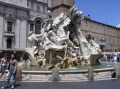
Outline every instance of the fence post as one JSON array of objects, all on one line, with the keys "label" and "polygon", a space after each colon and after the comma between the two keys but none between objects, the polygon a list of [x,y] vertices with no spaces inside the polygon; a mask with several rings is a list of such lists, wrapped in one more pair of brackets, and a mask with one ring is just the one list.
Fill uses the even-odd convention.
[{"label": "fence post", "polygon": [[115,69],[116,74],[116,78],[120,78],[120,66],[116,66]]},{"label": "fence post", "polygon": [[88,67],[88,80],[91,80],[89,81],[94,80],[94,76],[93,69],[91,66],[89,69]]},{"label": "fence post", "polygon": [[19,67],[17,67],[16,75],[16,79],[17,81],[21,81],[22,79],[22,69]]},{"label": "fence post", "polygon": [[52,81],[59,81],[59,70],[57,68],[53,68],[55,69],[52,69]]}]

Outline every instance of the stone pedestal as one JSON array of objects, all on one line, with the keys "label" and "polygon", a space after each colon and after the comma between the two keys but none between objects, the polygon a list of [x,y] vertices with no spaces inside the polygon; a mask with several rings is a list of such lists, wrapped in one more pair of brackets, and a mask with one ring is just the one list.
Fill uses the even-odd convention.
[{"label": "stone pedestal", "polygon": [[17,69],[16,75],[16,79],[17,81],[21,81],[22,79],[22,70],[19,66]]},{"label": "stone pedestal", "polygon": [[91,80],[89,81],[94,80],[94,75],[93,68],[91,66],[88,70],[88,80]]},{"label": "stone pedestal", "polygon": [[52,81],[59,81],[59,70],[57,68],[53,68],[55,69],[52,69]]}]

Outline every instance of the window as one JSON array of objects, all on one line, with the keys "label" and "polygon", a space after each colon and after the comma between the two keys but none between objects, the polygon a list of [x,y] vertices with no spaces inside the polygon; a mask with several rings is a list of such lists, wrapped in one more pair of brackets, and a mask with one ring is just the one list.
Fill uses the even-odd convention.
[{"label": "window", "polygon": [[36,11],[40,12],[40,6],[37,2],[36,7]]},{"label": "window", "polygon": [[39,20],[38,19],[35,23],[35,34],[40,34],[41,32],[41,21]]},{"label": "window", "polygon": [[8,32],[12,32],[12,27],[13,23],[9,21],[7,23],[7,30]]},{"label": "window", "polygon": [[114,42],[114,39],[112,44],[116,44]]},{"label": "window", "polygon": [[32,22],[30,25],[30,31],[33,31],[34,27],[34,24]]},{"label": "window", "polygon": [[96,29],[96,33],[99,33],[99,31],[97,27]]},{"label": "window", "polygon": [[105,38],[106,44],[107,42],[107,38]]},{"label": "window", "polygon": [[34,10],[34,2],[31,2],[31,9]]},{"label": "window", "polygon": [[102,29],[100,29],[100,33],[102,34]]},{"label": "window", "polygon": [[104,33],[104,34],[108,34],[108,31],[106,27]]},{"label": "window", "polygon": [[43,7],[43,13],[46,13],[47,11],[47,6],[45,4]]},{"label": "window", "polygon": [[27,6],[29,6],[29,2],[31,1],[28,0],[27,2]]},{"label": "window", "polygon": [[93,26],[92,28],[91,26],[91,31],[94,32]]},{"label": "window", "polygon": [[7,40],[7,48],[12,48],[12,40],[13,39],[9,38]]},{"label": "window", "polygon": [[45,11],[46,7],[44,5],[43,7],[43,13],[45,13]]},{"label": "window", "polygon": [[111,39],[109,39],[109,44],[111,44]]},{"label": "window", "polygon": [[120,43],[119,40],[116,40],[116,45],[118,45]]},{"label": "window", "polygon": [[117,52],[117,49],[115,49],[115,52]]},{"label": "window", "polygon": [[100,37],[96,36],[96,42],[99,42],[99,38]]},{"label": "window", "polygon": [[44,13],[43,12],[43,4],[40,4],[40,12]]}]

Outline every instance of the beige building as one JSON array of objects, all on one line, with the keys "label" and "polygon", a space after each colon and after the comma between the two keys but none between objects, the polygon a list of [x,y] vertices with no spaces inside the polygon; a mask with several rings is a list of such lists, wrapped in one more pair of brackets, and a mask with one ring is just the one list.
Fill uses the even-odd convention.
[{"label": "beige building", "polygon": [[[95,21],[89,18],[91,17],[89,15],[87,18],[82,21],[81,27],[82,33],[84,36],[85,38],[87,34],[88,36],[88,33],[92,33],[90,34],[94,35],[95,39],[94,37],[95,42],[97,42],[100,46],[103,51],[120,51],[120,28],[117,28],[113,26],[109,25],[99,22]],[[65,12],[66,13],[70,7],[72,7],[74,4],[74,0],[51,0],[51,9],[54,15],[55,16],[59,15],[61,12]]]},{"label": "beige building", "polygon": [[95,39],[94,37],[95,42],[97,42],[100,46],[102,50],[107,51],[120,51],[120,29],[113,26],[109,25],[99,22],[95,21],[90,19],[90,18],[91,17],[87,18],[86,19],[82,21],[81,28],[83,34],[85,37],[88,33],[92,33],[90,34],[94,35]]}]

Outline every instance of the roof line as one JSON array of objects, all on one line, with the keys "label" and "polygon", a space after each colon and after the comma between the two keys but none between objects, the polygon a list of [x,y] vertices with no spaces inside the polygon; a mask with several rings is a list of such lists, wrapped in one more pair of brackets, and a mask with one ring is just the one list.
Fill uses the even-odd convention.
[{"label": "roof line", "polygon": [[120,29],[120,28],[110,25],[100,22],[93,20],[86,18],[85,19],[98,23],[108,26],[112,27],[113,28]]}]

